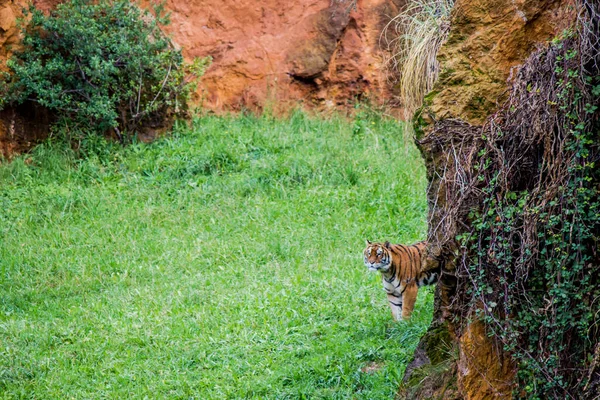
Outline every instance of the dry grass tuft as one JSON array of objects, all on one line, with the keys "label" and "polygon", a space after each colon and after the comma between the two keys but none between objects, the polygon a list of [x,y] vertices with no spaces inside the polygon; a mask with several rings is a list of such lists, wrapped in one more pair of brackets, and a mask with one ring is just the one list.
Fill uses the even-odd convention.
[{"label": "dry grass tuft", "polygon": [[424,97],[432,88],[437,79],[439,71],[439,64],[436,59],[438,50],[446,39],[450,28],[450,14],[454,4],[454,0],[416,0],[408,2],[402,12],[390,21],[384,29],[380,40],[390,49],[392,54],[387,62],[388,68],[392,71],[391,75],[394,82],[399,88],[398,94],[404,108],[404,119],[410,119],[422,103]]}]

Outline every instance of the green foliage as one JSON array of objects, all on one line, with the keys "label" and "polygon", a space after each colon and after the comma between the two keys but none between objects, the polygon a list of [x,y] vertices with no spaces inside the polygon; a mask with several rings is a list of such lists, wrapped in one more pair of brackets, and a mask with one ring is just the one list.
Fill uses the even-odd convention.
[{"label": "green foliage", "polygon": [[[586,398],[597,392],[600,382],[592,364],[600,337],[600,293],[598,244],[600,240],[600,170],[596,165],[600,155],[600,128],[597,105],[600,101],[600,77],[597,70],[583,68],[581,52],[586,49],[573,31],[568,33],[535,59],[532,72],[522,72],[523,91],[517,93],[529,99],[545,96],[540,108],[521,114],[516,107],[505,117],[508,130],[499,130],[483,137],[473,172],[481,190],[481,203],[468,214],[473,230],[457,237],[465,254],[466,266],[471,285],[466,291],[472,305],[479,305],[478,313],[518,364],[518,387],[515,396],[533,399],[560,398]],[[538,113],[547,121],[546,107],[552,107],[556,114],[555,119],[539,124]],[[542,129],[536,133],[535,127],[523,126],[521,118],[533,119]],[[547,74],[543,68],[549,65],[552,69]],[[538,133],[542,134],[534,141],[530,140]]]},{"label": "green foliage", "polygon": [[367,273],[360,255],[366,238],[391,238],[403,242],[415,242],[426,234],[425,172],[419,153],[398,122],[362,113],[365,129],[359,137],[352,134],[353,123],[342,118],[324,120],[297,113],[282,121],[266,117],[203,117],[194,121],[192,128],[176,122],[175,133],[149,144],[137,143],[124,147],[93,135],[82,143],[83,158],[60,143],[48,142],[0,167],[0,398],[80,399],[99,398],[134,399],[152,398],[241,399],[392,399],[418,340],[431,322],[433,291],[421,290],[411,322],[393,323],[378,274]]},{"label": "green foliage", "polygon": [[4,88],[6,101],[15,104],[32,101],[56,113],[61,129],[84,132],[103,133],[112,128],[122,141],[146,124],[156,124],[185,110],[187,98],[193,89],[193,80],[202,74],[209,60],[197,59],[190,65],[185,64],[180,51],[174,48],[168,37],[161,32],[160,26],[168,23],[161,6],[156,7],[153,15],[126,0],[70,0],[59,5],[47,16],[32,5],[25,17],[31,20],[23,28],[23,48],[7,63],[13,75]]}]

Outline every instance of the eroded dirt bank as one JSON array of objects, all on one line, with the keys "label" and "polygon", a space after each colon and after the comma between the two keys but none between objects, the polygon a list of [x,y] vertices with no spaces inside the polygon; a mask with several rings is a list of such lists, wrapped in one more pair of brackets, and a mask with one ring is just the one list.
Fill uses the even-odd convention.
[{"label": "eroded dirt bank", "polygon": [[[403,0],[304,0],[300,1],[268,0],[258,2],[246,0],[168,0],[165,7],[170,14],[171,24],[165,28],[187,58],[211,56],[214,61],[202,80],[194,101],[203,108],[219,112],[245,109],[260,110],[267,106],[280,112],[300,104],[304,107],[343,108],[365,98],[377,104],[391,101],[392,94],[382,66],[386,54],[380,45],[380,33],[387,22],[396,15]],[[26,110],[10,110],[0,115],[0,151],[5,154],[21,150],[46,131],[47,121],[36,113]],[[0,68],[5,68],[5,62],[19,43],[18,18],[22,16],[21,9],[28,4],[28,0],[0,0]],[[61,2],[56,0],[33,0],[34,6],[44,10],[50,10]],[[143,6],[151,5],[151,1],[142,1]]]}]

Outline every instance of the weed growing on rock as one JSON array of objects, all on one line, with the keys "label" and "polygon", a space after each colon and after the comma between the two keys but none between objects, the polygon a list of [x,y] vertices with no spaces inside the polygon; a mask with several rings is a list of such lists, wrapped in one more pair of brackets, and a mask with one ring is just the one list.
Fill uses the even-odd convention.
[{"label": "weed growing on rock", "polygon": [[436,58],[439,49],[447,37],[450,27],[450,14],[454,4],[454,0],[419,0],[408,2],[400,14],[391,20],[385,28],[380,39],[391,49],[392,54],[387,63],[396,81],[400,98],[407,120],[411,119],[418,108],[422,105],[424,96],[432,90],[434,84],[437,80],[439,71],[439,64]]}]

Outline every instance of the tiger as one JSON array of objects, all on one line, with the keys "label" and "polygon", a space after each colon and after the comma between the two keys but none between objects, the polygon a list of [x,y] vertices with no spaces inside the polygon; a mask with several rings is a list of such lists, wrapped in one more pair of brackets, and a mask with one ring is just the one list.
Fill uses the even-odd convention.
[{"label": "tiger", "polygon": [[378,271],[382,274],[383,289],[386,293],[394,320],[399,321],[403,319],[409,319],[414,309],[419,287],[436,283],[439,277],[440,270],[422,271],[426,241],[422,241],[408,246],[400,244],[391,244],[387,241],[383,243],[374,243],[367,240],[364,252],[364,264],[369,270]]}]

